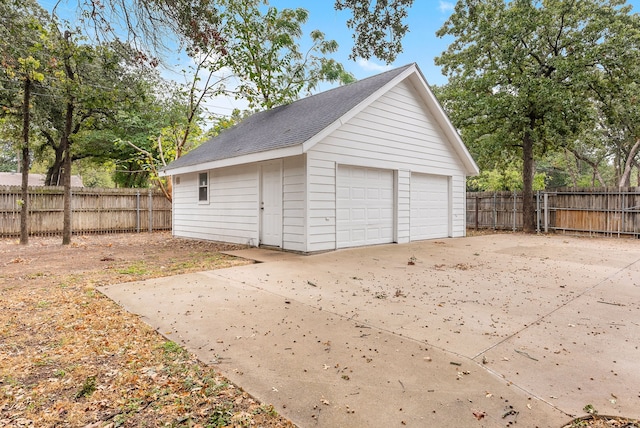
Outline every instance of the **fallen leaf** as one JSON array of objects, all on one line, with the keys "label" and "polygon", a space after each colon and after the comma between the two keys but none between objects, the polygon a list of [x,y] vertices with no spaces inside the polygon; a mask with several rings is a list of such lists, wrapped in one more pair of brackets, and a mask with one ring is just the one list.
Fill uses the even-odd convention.
[{"label": "fallen leaf", "polygon": [[475,410],[474,412],[473,410],[473,414],[476,419],[479,420],[483,419],[486,415],[487,414],[483,411],[479,411]]}]

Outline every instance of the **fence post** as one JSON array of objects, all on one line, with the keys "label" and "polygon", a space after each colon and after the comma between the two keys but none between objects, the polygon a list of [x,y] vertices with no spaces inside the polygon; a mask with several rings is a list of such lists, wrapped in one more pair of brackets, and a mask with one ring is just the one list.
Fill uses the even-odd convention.
[{"label": "fence post", "polygon": [[536,233],[540,233],[541,213],[540,195],[540,191],[538,190],[536,194],[536,212],[537,216],[536,221]]},{"label": "fence post", "polygon": [[73,190],[70,186],[69,192],[70,198],[70,215],[69,213],[70,221],[70,233],[72,237],[73,235],[74,230],[73,226],[74,210],[73,198],[74,200],[73,194]]},{"label": "fence post", "polygon": [[478,231],[479,229],[479,196],[476,196],[475,215],[475,230]]},{"label": "fence post", "polygon": [[517,202],[516,204],[517,193],[515,189],[513,191],[513,196],[514,200],[513,205],[513,230],[515,233],[516,229],[516,225],[517,209]]},{"label": "fence post", "polygon": [[496,230],[497,222],[497,194],[498,193],[494,192],[493,199],[493,229]]},{"label": "fence post", "polygon": [[624,198],[625,194],[622,192],[622,188],[619,188],[620,210],[620,214],[621,218],[620,219],[618,233],[618,237],[620,237],[620,231],[624,232],[625,230],[625,212],[624,214],[625,208]]},{"label": "fence post", "polygon": [[141,229],[140,220],[140,192],[141,191],[137,190],[136,195],[136,232],[140,234],[140,227]]},{"label": "fence post", "polygon": [[544,229],[545,233],[548,233],[549,215],[548,198],[548,194],[546,191],[544,194]]},{"label": "fence post", "polygon": [[150,188],[148,191],[148,217],[149,223],[148,228],[149,233],[153,233],[153,196],[152,191]]}]

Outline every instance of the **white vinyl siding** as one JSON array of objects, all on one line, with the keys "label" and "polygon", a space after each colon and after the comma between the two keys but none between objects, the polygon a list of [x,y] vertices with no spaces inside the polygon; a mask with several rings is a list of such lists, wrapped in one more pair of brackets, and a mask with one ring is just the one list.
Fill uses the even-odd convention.
[{"label": "white vinyl siding", "polygon": [[312,252],[316,251],[331,250],[336,248],[336,164],[330,160],[320,160],[307,157],[307,214],[308,218],[307,233],[307,251]]},{"label": "white vinyl siding", "polygon": [[[358,166],[398,170],[398,205],[396,231],[398,241],[409,238],[406,223],[406,205],[401,205],[403,197],[406,202],[407,190],[406,185],[407,175],[406,171],[451,177],[454,192],[458,192],[452,199],[452,217],[462,219],[452,223],[452,236],[464,236],[464,187],[460,186],[465,180],[465,169],[458,156],[448,141],[443,132],[410,81],[405,80],[390,90],[309,150],[307,160],[309,166],[329,162]],[[310,171],[309,188],[312,192],[315,177]],[[315,196],[310,192],[310,212],[316,209],[311,200]]]},{"label": "white vinyl siding", "polygon": [[396,207],[397,205],[396,220],[397,224],[396,237],[395,241],[398,243],[406,243],[410,241],[410,182],[411,172],[404,170],[399,170],[397,173],[396,188]]},{"label": "white vinyl siding", "polygon": [[306,252],[306,190],[305,157],[302,155],[284,159],[283,166],[283,249]]},{"label": "white vinyl siding", "polygon": [[404,169],[416,172],[450,175],[454,173],[462,173],[464,169],[457,155],[446,139],[434,118],[411,88],[411,83],[406,81],[399,84],[309,150],[319,157],[328,157],[339,163],[382,168],[388,168],[393,164],[396,169]]},{"label": "white vinyl siding", "polygon": [[451,178],[451,211],[452,215],[451,232],[451,237],[462,237],[466,235],[466,176],[456,175]]},{"label": "white vinyl siding", "polygon": [[209,205],[198,204],[198,173],[188,174],[181,176],[180,184],[175,186],[173,203],[174,213],[174,220],[173,231],[176,236],[253,245],[257,245],[259,217],[258,212],[258,173],[257,164],[251,164],[218,169],[209,172]]}]

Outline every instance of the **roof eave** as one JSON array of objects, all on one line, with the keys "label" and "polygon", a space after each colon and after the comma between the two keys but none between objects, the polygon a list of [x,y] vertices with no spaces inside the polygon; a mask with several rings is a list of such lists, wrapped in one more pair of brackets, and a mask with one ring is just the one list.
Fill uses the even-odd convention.
[{"label": "roof eave", "polygon": [[479,169],[473,158],[461,138],[458,132],[451,122],[448,116],[430,88],[426,80],[418,68],[416,67],[413,82],[418,85],[423,89],[422,94],[427,106],[432,112],[435,119],[438,123],[448,139],[452,144],[453,148],[458,155],[464,166],[467,176],[474,176],[479,174]]},{"label": "roof eave", "polygon": [[436,120],[449,140],[464,165],[467,176],[474,176],[479,174],[479,168],[470,154],[459,134],[450,121],[446,113],[431,90],[426,80],[415,63],[369,96],[330,125],[303,143],[303,152],[306,152],[352,118],[362,111],[381,96],[402,81],[409,77],[413,77],[414,83],[418,83],[418,87],[422,89],[422,97],[425,101],[429,109],[431,109]]},{"label": "roof eave", "polygon": [[292,146],[243,155],[235,157],[218,160],[175,168],[165,168],[160,171],[159,175],[164,177],[169,176],[185,174],[225,167],[269,160],[299,155],[303,153],[302,144],[297,144]]},{"label": "roof eave", "polygon": [[409,76],[417,70],[415,63],[409,67],[370,95],[344,114],[338,119],[318,133],[303,143],[303,150],[305,153],[337,129],[362,111],[390,89]]}]

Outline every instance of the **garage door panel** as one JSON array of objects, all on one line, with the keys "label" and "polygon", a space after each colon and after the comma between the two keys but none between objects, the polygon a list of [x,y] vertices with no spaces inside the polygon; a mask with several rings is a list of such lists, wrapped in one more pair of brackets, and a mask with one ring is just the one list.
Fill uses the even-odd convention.
[{"label": "garage door panel", "polygon": [[367,211],[363,208],[354,208],[350,210],[347,210],[349,213],[346,218],[353,221],[365,221],[367,218]]},{"label": "garage door panel", "polygon": [[449,192],[448,177],[444,176],[421,174],[414,173],[411,177],[411,195],[410,234],[411,240],[432,239],[445,237],[449,236]]},{"label": "garage door panel", "polygon": [[342,186],[338,186],[336,192],[336,197],[339,199],[349,198],[350,196],[350,189],[347,187]]},{"label": "garage door panel", "polygon": [[338,170],[337,191],[337,244],[339,248],[393,242],[394,201],[393,184],[393,171],[387,170],[339,165]]},{"label": "garage door panel", "polygon": [[379,189],[371,188],[367,188],[366,191],[367,192],[366,197],[367,200],[376,200],[380,199],[381,195],[380,196],[381,193]]},{"label": "garage door panel", "polygon": [[375,208],[371,208],[367,210],[367,212],[366,219],[372,221],[379,220],[381,219],[380,210],[380,209]]}]

